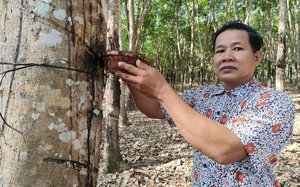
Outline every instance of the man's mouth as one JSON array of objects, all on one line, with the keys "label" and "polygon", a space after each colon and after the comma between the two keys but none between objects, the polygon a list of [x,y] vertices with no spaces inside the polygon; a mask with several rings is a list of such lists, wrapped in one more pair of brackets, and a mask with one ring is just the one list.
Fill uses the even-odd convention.
[{"label": "man's mouth", "polygon": [[234,66],[225,66],[221,68],[221,71],[226,71],[224,72],[230,71],[236,69]]}]

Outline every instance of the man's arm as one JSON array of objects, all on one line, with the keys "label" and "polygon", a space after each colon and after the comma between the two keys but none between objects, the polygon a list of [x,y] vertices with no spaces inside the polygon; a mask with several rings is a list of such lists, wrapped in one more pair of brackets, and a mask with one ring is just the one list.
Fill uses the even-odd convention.
[{"label": "man's arm", "polygon": [[[200,114],[188,105],[172,88],[165,80],[163,76],[154,68],[152,68],[144,64],[137,62],[137,67],[122,63],[118,65],[134,75],[119,72],[115,74],[122,79],[126,83],[131,85],[132,89],[143,94],[147,97],[156,100],[163,105],[166,110],[173,120],[183,136],[190,144],[201,152],[217,162],[221,164],[229,164],[240,160],[246,157],[247,153],[240,139],[228,128]],[[147,105],[147,103],[143,103],[143,105]]]},{"label": "man's arm", "polygon": [[135,90],[129,81],[127,84],[133,97],[135,104],[140,111],[146,115],[151,118],[158,119],[163,119],[165,118],[163,114],[161,109],[160,104],[156,99],[152,99]]}]

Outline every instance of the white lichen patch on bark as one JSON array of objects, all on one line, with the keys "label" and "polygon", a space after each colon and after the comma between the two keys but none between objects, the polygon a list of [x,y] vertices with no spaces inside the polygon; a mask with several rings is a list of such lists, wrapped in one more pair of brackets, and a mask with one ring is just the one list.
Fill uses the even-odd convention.
[{"label": "white lichen patch on bark", "polygon": [[78,105],[79,108],[85,109],[87,106],[87,98],[82,96],[80,96],[80,103]]},{"label": "white lichen patch on bark", "polygon": [[0,53],[0,58],[3,58],[5,56],[6,52],[4,48],[1,48]]},{"label": "white lichen patch on bark", "polygon": [[68,132],[64,132],[60,134],[59,135],[59,139],[64,142],[67,142],[71,140],[71,139],[75,139],[76,135],[76,132],[74,131],[66,131]]},{"label": "white lichen patch on bark", "polygon": [[66,17],[67,16],[66,11],[65,9],[58,9],[60,10],[56,10],[53,12],[53,16],[57,19],[60,20],[64,20]]},{"label": "white lichen patch on bark", "polygon": [[51,12],[53,8],[50,4],[42,2],[43,1],[40,1],[36,3],[36,6],[33,12],[37,15],[42,18],[44,18],[44,17],[47,13]]},{"label": "white lichen patch on bark", "polygon": [[95,116],[99,116],[100,112],[98,109],[94,109],[93,112],[95,114],[97,115]]},{"label": "white lichen patch on bark", "polygon": [[39,149],[40,150],[44,152],[48,152],[49,150],[53,149],[53,145],[49,144],[44,144],[46,145],[41,145]]},{"label": "white lichen patch on bark", "polygon": [[70,86],[74,83],[73,80],[69,79],[67,79],[66,82],[67,85]]},{"label": "white lichen patch on bark", "polygon": [[[67,62],[66,61],[68,60],[64,58],[61,58],[65,60],[54,60],[49,62],[49,64],[52,64],[56,62],[59,62],[63,64],[66,64]],[[65,61],[66,60],[66,61]]]},{"label": "white lichen patch on bark", "polygon": [[88,83],[85,81],[80,82],[79,80],[80,87],[85,88],[83,89],[87,89]]},{"label": "white lichen patch on bark", "polygon": [[82,146],[79,140],[77,139],[76,139],[72,141],[73,147],[76,151],[77,150],[81,148],[82,148]]},{"label": "white lichen patch on bark", "polygon": [[85,168],[81,168],[80,173],[82,175],[87,175],[87,169]]},{"label": "white lichen patch on bark", "polygon": [[27,151],[21,151],[20,150],[19,159],[24,160],[28,159],[27,158],[27,154],[28,155]]},{"label": "white lichen patch on bark", "polygon": [[95,135],[94,131],[90,131],[90,135],[89,139],[94,139]]},{"label": "white lichen patch on bark", "polygon": [[87,125],[86,120],[82,119],[81,119],[79,123],[79,128],[78,128],[80,131],[85,130],[87,129]]},{"label": "white lichen patch on bark", "polygon": [[67,78],[66,83],[68,86],[78,85],[82,88],[87,89],[88,83],[85,81],[81,81],[83,82],[79,81],[74,82],[72,79],[68,79]]},{"label": "white lichen patch on bark", "polygon": [[35,120],[37,120],[39,118],[40,114],[41,113],[34,114],[36,113],[32,113],[31,117]]},{"label": "white lichen patch on bark", "polygon": [[74,19],[74,20],[79,22],[80,25],[83,25],[84,23],[82,18],[77,15]]},{"label": "white lichen patch on bark", "polygon": [[45,107],[44,103],[36,102],[38,103],[33,103],[35,104],[31,107],[34,107],[37,111],[42,113],[46,112],[46,105]]},{"label": "white lichen patch on bark", "polygon": [[63,40],[61,36],[61,33],[58,31],[54,29],[53,30],[52,28],[50,33],[44,33],[41,31],[40,30],[39,36],[39,40],[41,43],[46,45],[50,47],[55,47],[61,44]]},{"label": "white lichen patch on bark", "polygon": [[49,130],[53,130],[53,129],[58,131],[59,132],[63,132],[68,130],[68,129],[65,125],[65,123],[60,123],[62,124],[57,125],[53,123],[52,123],[48,126]]}]

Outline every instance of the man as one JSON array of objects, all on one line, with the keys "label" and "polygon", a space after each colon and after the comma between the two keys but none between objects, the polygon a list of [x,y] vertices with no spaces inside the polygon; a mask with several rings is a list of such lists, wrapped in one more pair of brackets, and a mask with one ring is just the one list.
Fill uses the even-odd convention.
[{"label": "man", "polygon": [[131,73],[131,75],[119,72],[116,73],[121,82],[128,85],[133,95],[136,104],[140,111],[152,118],[167,119],[172,127],[176,125],[183,136],[194,148],[193,160],[192,181],[193,186],[205,187],[210,186],[280,186],[275,174],[279,153],[291,137],[295,112],[293,102],[289,96],[280,91],[258,85],[258,81],[254,76],[255,68],[260,64],[263,55],[260,49],[263,42],[258,33],[252,28],[239,22],[233,22],[225,25],[213,35],[214,57],[213,61],[215,74],[223,83],[221,87],[211,86],[196,87],[179,96],[167,83],[164,78],[157,70],[137,61],[137,67],[120,62],[119,66]]}]

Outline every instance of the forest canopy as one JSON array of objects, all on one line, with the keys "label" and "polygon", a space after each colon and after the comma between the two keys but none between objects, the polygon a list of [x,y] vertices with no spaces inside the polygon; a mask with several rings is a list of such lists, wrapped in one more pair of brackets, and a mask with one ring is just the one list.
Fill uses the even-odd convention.
[{"label": "forest canopy", "polygon": [[[279,5],[278,1],[272,0],[263,1],[243,0],[225,0],[227,1],[215,0],[208,1],[202,0],[157,0],[152,2],[141,28],[136,34],[139,39],[135,51],[151,59],[152,66],[158,68],[168,81],[173,82],[179,82],[181,65],[185,82],[199,82],[200,84],[212,84],[215,78],[212,64],[213,52],[211,35],[225,23],[229,21],[240,20],[244,23],[256,28],[263,38],[264,42],[262,49],[264,56],[262,62],[256,70],[256,75],[263,84],[267,84],[267,79],[275,79],[275,67],[278,42],[279,28]],[[299,2],[296,0],[287,0],[285,36],[286,42],[286,52],[285,56],[286,66],[285,70],[286,78],[295,79],[295,64],[299,59],[299,54],[297,59],[297,42],[299,42],[299,13]],[[128,4],[127,0],[121,0],[122,13],[121,11],[123,35],[124,50],[128,50],[129,37],[128,36],[129,23],[128,18]],[[138,20],[144,8],[146,0],[138,0],[133,2],[135,3],[135,16]],[[274,80],[272,86],[274,87]]]}]

